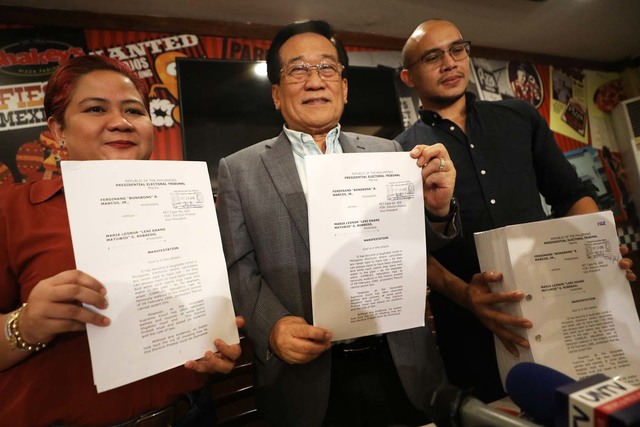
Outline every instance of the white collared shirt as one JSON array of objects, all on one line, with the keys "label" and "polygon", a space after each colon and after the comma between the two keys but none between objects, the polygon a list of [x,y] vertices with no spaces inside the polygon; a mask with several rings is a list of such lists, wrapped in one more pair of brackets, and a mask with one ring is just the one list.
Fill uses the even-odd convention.
[{"label": "white collared shirt", "polygon": [[326,137],[326,149],[324,154],[315,142],[312,136],[304,132],[289,130],[285,124],[282,129],[291,143],[291,147],[294,157],[295,163],[303,190],[306,199],[307,197],[307,183],[305,157],[309,155],[335,154],[344,153],[339,142],[340,128],[340,124],[329,131]]}]

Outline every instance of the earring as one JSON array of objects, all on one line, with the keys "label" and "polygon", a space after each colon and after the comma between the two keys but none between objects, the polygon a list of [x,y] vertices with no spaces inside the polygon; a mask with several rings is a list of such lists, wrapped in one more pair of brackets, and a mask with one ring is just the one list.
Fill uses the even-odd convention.
[{"label": "earring", "polygon": [[63,140],[61,140],[58,142],[59,148],[63,148],[65,144],[65,141]]}]

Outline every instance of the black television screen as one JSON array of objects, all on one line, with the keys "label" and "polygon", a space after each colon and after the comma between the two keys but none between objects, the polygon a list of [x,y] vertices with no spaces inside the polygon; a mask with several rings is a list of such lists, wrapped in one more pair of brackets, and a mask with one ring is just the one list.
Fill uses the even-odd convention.
[{"label": "black television screen", "polygon": [[[279,111],[275,110],[271,96],[271,85],[265,74],[256,73],[256,67],[266,71],[265,63],[191,58],[178,58],[177,63],[183,148],[185,160],[199,160],[207,162],[213,190],[217,190],[217,175],[218,163],[221,158],[260,141],[277,136],[281,131],[284,122]],[[403,129],[402,120],[395,83],[395,70],[387,67],[348,67],[348,100],[340,123],[343,130],[394,139]]]}]

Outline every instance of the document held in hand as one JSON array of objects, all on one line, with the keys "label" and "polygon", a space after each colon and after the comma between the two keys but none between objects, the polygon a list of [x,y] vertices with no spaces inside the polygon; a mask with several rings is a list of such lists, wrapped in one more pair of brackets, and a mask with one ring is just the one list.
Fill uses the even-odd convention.
[{"label": "document held in hand", "polygon": [[94,382],[100,393],[181,365],[187,361],[203,357],[206,350],[215,350],[214,339],[219,338],[230,344],[239,342],[208,172],[205,162],[164,161],[103,160],[62,162],[65,195],[77,268],[96,278],[106,287],[109,306],[101,312],[112,320],[108,327],[87,326]]},{"label": "document held in hand", "polygon": [[421,173],[414,160],[406,152],[384,153],[346,153],[338,155],[306,156],[312,305],[314,324],[332,331],[334,341],[424,326],[426,298],[426,235]]},{"label": "document held in hand", "polygon": [[606,211],[499,228],[474,234],[481,271],[502,271],[502,281],[491,284],[493,292],[518,290],[524,292],[525,298],[519,303],[503,304],[500,309],[506,313],[527,318],[533,323],[533,329],[514,329],[530,342],[530,349],[519,348],[521,357],[517,358],[504,348],[503,344],[494,336],[498,362],[503,383],[508,372],[514,365],[522,361],[533,362],[551,367],[577,380],[595,374],[618,376],[630,384],[640,385],[640,324],[629,282],[618,264],[621,257],[613,213]]}]

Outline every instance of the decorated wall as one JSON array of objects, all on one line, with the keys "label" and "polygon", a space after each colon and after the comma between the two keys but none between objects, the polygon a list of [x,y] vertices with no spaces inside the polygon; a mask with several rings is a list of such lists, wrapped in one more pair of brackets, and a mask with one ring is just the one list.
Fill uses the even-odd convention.
[{"label": "decorated wall", "polygon": [[153,159],[183,159],[182,150],[179,107],[175,60],[179,57],[194,57],[239,60],[264,60],[269,41],[237,39],[220,37],[203,37],[191,34],[162,34],[149,32],[27,28],[29,29],[0,29],[0,186],[15,182],[21,182],[34,177],[48,178],[59,173],[59,161],[65,158],[66,152],[57,145],[47,129],[43,105],[43,88],[53,70],[60,64],[76,56],[88,54],[99,54],[117,58],[128,64],[149,86],[151,118],[155,128],[155,143]]},{"label": "decorated wall", "polygon": [[596,201],[602,210],[612,210],[618,220],[635,219],[635,209],[631,202],[623,168],[614,134],[610,112],[624,97],[619,73],[560,68],[554,66],[517,61],[499,61],[473,57],[471,62],[475,83],[473,89],[479,98],[486,100],[513,98],[521,99],[533,105],[548,122],[558,144],[575,168],[581,179],[589,181],[595,188],[597,195]]},{"label": "decorated wall", "polygon": [[[124,61],[148,83],[152,121],[155,127],[155,144],[153,159],[183,159],[175,59],[179,57],[192,57],[237,60],[264,60],[270,41],[182,34],[61,28],[0,28],[0,187],[34,178],[48,178],[59,174],[59,162],[66,157],[66,151],[55,142],[46,127],[42,89],[54,68],[73,57],[88,54],[108,55]],[[628,204],[624,175],[611,128],[609,112],[624,96],[618,74],[586,70],[555,68],[551,65],[514,61],[503,61],[473,57],[472,62],[473,75],[471,89],[482,99],[520,98],[534,105],[550,125],[562,150],[568,153],[582,178],[590,180],[598,190],[598,202],[602,209],[612,209],[619,220],[627,220],[634,211]],[[356,47],[347,47],[351,51],[363,51]]]}]

